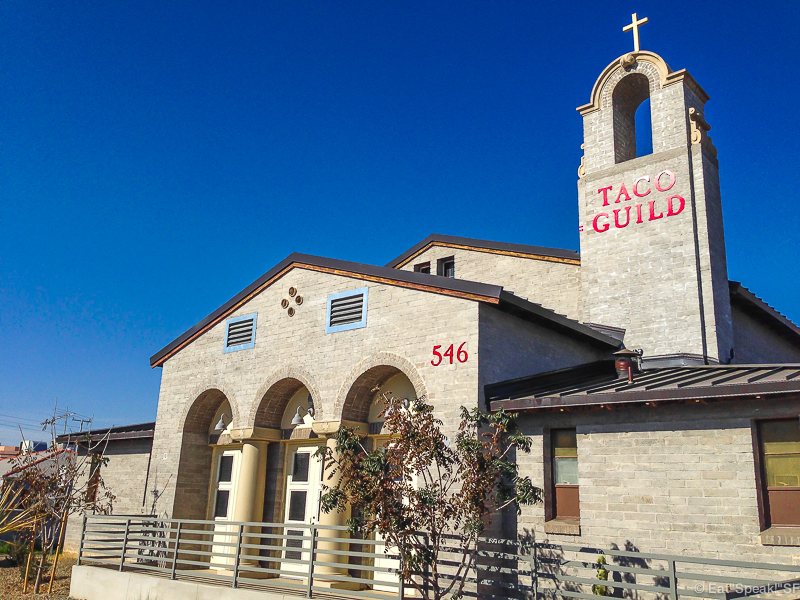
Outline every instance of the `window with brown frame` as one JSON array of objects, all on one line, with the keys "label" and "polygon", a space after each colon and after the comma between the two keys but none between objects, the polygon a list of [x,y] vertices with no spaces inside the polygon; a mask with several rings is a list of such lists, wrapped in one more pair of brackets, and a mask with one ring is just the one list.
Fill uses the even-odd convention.
[{"label": "window with brown frame", "polygon": [[92,454],[91,456],[89,474],[85,495],[85,502],[90,503],[96,502],[97,498],[100,476],[100,470],[102,462],[102,455],[98,454]]},{"label": "window with brown frame", "polygon": [[787,419],[758,421],[757,426],[761,487],[761,500],[763,508],[763,523],[764,527],[781,526],[800,526],[800,419]]},{"label": "window with brown frame", "polygon": [[431,272],[431,266],[430,262],[424,262],[426,263],[421,263],[414,266],[414,271],[419,273],[430,274]]},{"label": "window with brown frame", "polygon": [[552,448],[552,464],[551,468],[552,480],[552,519],[580,519],[580,508],[578,478],[578,468],[577,437],[575,429],[553,429],[550,433]]}]

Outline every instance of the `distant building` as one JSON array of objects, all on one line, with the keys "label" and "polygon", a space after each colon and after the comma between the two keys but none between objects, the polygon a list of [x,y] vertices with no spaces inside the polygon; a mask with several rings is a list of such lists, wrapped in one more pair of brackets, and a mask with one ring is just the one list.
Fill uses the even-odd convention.
[{"label": "distant building", "polygon": [[0,446],[0,460],[13,457],[19,455],[19,447],[13,446]]}]

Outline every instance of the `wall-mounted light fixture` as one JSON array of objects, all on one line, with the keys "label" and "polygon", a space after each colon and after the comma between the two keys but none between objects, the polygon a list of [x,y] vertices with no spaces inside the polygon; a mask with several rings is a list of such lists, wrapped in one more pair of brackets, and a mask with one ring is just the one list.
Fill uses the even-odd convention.
[{"label": "wall-mounted light fixture", "polygon": [[224,419],[224,414],[221,414],[219,420],[214,429],[214,431],[221,432],[225,430],[226,425]]}]

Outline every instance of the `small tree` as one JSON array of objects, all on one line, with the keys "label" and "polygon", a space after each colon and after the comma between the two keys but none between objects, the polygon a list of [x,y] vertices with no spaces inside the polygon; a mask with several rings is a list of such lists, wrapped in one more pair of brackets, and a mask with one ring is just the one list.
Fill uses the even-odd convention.
[{"label": "small tree", "polygon": [[[516,507],[541,501],[541,490],[533,486],[529,478],[519,476],[514,452],[530,452],[531,441],[516,429],[515,416],[502,411],[492,414],[461,408],[461,422],[453,445],[441,431],[442,422],[434,416],[434,409],[422,398],[410,400],[379,394],[386,406],[380,415],[385,418],[384,426],[391,436],[387,446],[367,450],[363,439],[351,429],[342,428],[335,438],[335,453],[325,446],[317,454],[324,457],[326,466],[340,473],[339,483],[327,488],[320,501],[324,512],[353,510],[348,522],[351,533],[378,534],[386,541],[386,548],[401,555],[399,575],[425,598],[438,600],[447,596],[460,597],[478,550],[478,539],[490,522],[493,514],[510,506]],[[462,558],[454,573],[440,574],[440,554],[450,553],[455,546]]]},{"label": "small tree", "polygon": [[[103,456],[108,437],[93,442],[90,433],[81,433],[67,436],[61,448],[56,442],[56,429],[60,421],[72,415],[67,414],[58,416],[55,415],[42,423],[43,431],[49,431],[52,441],[48,450],[42,453],[20,455],[14,459],[13,479],[7,480],[6,485],[15,490],[18,508],[27,515],[26,526],[17,529],[19,542],[29,544],[32,550],[36,541],[40,543],[42,551],[35,569],[34,593],[39,593],[43,575],[50,555],[56,550],[55,562],[52,566],[49,589],[52,590],[58,558],[58,551],[63,542],[68,519],[72,515],[93,512],[107,515],[111,512],[115,496],[106,487],[100,472],[101,466],[108,461]],[[77,444],[86,449],[86,454],[82,455],[70,449]],[[28,584],[28,573],[33,557],[32,551],[29,556],[24,585]]]}]

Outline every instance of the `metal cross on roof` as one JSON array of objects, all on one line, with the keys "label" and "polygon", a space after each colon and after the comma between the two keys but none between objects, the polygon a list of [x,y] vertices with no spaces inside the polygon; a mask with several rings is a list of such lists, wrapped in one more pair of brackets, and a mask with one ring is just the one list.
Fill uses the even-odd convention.
[{"label": "metal cross on roof", "polygon": [[637,13],[632,13],[632,23],[628,25],[623,28],[623,32],[633,30],[634,52],[640,52],[639,32],[638,28],[641,25],[648,23],[648,18],[643,18],[637,21]]}]

